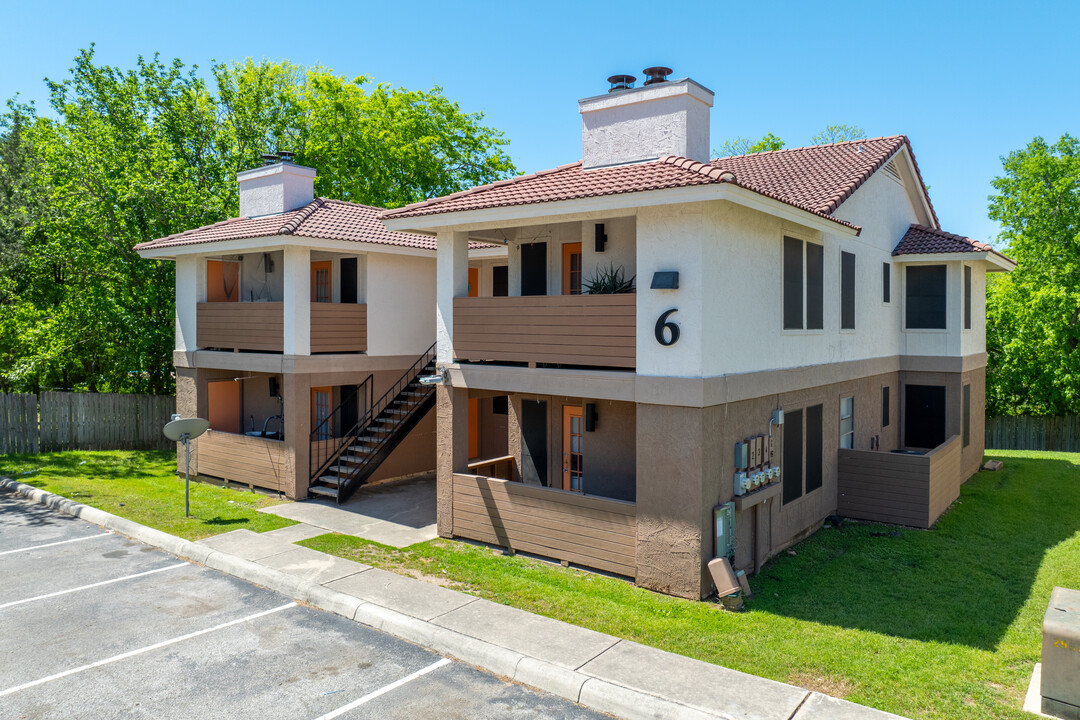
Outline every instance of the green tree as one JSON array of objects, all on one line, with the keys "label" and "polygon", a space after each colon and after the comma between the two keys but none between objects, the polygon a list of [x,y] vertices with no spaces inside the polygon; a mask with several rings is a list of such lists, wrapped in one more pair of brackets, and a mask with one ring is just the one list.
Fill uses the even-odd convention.
[{"label": "green tree", "polygon": [[172,391],[173,263],[140,259],[130,248],[138,243],[237,215],[236,171],[259,166],[262,153],[287,149],[297,153],[297,162],[316,167],[318,194],[374,205],[396,206],[503,178],[515,172],[500,132],[484,126],[482,114],[465,112],[436,88],[418,92],[382,85],[369,88],[367,77],[350,80],[321,67],[305,68],[286,62],[251,61],[213,66],[210,84],[178,60],[140,59],[128,70],[96,64],[93,46],[78,53],[69,78],[49,84],[54,118],[37,118],[30,109],[11,103],[0,124],[0,388],[28,390],[39,386],[161,393]]},{"label": "green tree", "polygon": [[745,138],[737,138],[725,141],[718,149],[712,150],[715,157],[725,157],[758,153],[782,149],[786,145],[781,139],[772,133],[768,133],[759,140],[755,141]]},{"label": "green tree", "polygon": [[858,126],[844,124],[828,125],[825,129],[811,137],[810,145],[815,145],[828,144],[863,139],[867,136],[865,130]]},{"label": "green tree", "polygon": [[1004,174],[992,182],[997,194],[990,196],[989,216],[1003,225],[999,239],[1006,248],[1005,253],[1018,262],[1018,268],[1006,275],[991,276],[987,294],[987,414],[1080,415],[1080,252],[1080,139],[1065,135],[1052,145],[1037,136],[1027,147],[1002,158]]}]

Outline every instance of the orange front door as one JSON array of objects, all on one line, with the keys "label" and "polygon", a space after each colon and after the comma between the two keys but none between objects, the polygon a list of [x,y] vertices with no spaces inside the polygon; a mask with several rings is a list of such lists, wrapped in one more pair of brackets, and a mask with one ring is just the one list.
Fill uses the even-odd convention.
[{"label": "orange front door", "polygon": [[316,387],[311,389],[312,401],[312,427],[316,440],[325,440],[333,437],[333,422],[329,419],[331,408],[332,387]]},{"label": "orange front door", "polygon": [[579,406],[563,406],[563,452],[562,489],[578,492],[583,492],[583,436],[584,431],[583,414],[583,408]]},{"label": "orange front door", "polygon": [[470,460],[479,457],[479,420],[478,399],[473,398],[468,400],[468,454]]},{"label": "orange front door", "polygon": [[210,428],[219,431],[237,434],[242,431],[240,383],[231,379],[224,381],[212,381],[207,383],[207,418],[210,424]]},{"label": "orange front door", "polygon": [[568,243],[563,245],[563,256],[562,295],[581,295],[582,257],[582,243]]},{"label": "orange front door", "polygon": [[239,287],[240,263],[232,261],[207,260],[207,302],[237,302],[239,298]]},{"label": "orange front door", "polygon": [[331,273],[332,263],[329,261],[311,262],[311,301],[318,303],[327,303],[331,302]]},{"label": "orange front door", "polygon": [[477,297],[479,289],[479,269],[470,267],[468,270],[468,297]]}]

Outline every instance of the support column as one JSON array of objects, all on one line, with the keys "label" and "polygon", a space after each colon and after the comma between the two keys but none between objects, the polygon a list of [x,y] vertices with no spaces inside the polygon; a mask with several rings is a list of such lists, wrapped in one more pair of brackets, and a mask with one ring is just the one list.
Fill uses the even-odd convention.
[{"label": "support column", "polygon": [[197,256],[178,256],[176,260],[175,277],[175,350],[180,351],[193,351],[197,349],[196,334],[197,303],[205,300],[205,271],[199,272],[203,265],[202,258]]},{"label": "support column", "polygon": [[468,389],[438,385],[436,389],[437,435],[437,527],[440,537],[453,537],[453,472],[468,472]]},{"label": "support column", "polygon": [[311,296],[310,281],[311,272],[310,263],[310,248],[288,245],[284,248],[283,289],[283,309],[284,355],[310,355],[310,300]]},{"label": "support column", "polygon": [[637,527],[637,585],[661,592],[691,599],[700,599],[709,589],[704,579],[703,523],[707,507],[711,513],[711,503],[705,503],[706,473],[715,469],[706,447],[704,412],[699,408],[653,405],[638,403],[636,419],[637,476],[636,493]]},{"label": "support column", "polygon": [[[199,414],[197,380],[198,370],[193,368],[176,368],[175,372],[176,376],[176,412],[184,418],[207,417],[206,408]],[[198,475],[198,440],[191,443],[191,461],[190,468],[193,478]],[[182,443],[176,443],[177,451],[177,471],[181,473],[184,471],[184,451]]]},{"label": "support column", "polygon": [[282,375],[282,394],[284,413],[284,427],[286,450],[286,456],[292,461],[286,464],[283,488],[286,495],[291,499],[303,499],[308,495],[311,422],[311,394],[310,375],[286,373]]},{"label": "support column", "polygon": [[436,323],[437,347],[437,365],[444,366],[453,362],[453,303],[455,297],[463,297],[468,295],[468,234],[464,232],[450,231],[439,231],[437,235],[437,284],[436,289],[437,319]]}]

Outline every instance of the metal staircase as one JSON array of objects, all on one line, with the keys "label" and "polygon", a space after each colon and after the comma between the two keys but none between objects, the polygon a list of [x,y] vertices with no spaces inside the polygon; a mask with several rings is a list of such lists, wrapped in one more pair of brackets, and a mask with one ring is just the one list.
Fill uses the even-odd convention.
[{"label": "metal staircase", "polygon": [[[368,408],[347,431],[334,433],[335,426],[344,427],[340,405],[311,432],[311,443],[309,495],[332,498],[339,504],[346,501],[355,490],[366,482],[379,466],[435,405],[435,390],[433,386],[420,384],[419,378],[435,372],[435,347],[434,343],[379,399],[368,403]],[[370,389],[370,376],[366,383]]]}]

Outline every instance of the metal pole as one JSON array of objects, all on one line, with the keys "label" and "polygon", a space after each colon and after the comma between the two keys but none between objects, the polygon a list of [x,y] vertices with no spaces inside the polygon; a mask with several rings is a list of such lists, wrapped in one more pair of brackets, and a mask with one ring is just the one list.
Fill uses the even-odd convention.
[{"label": "metal pole", "polygon": [[189,518],[189,479],[190,457],[190,437],[186,432],[181,438],[185,446],[185,518]]}]

